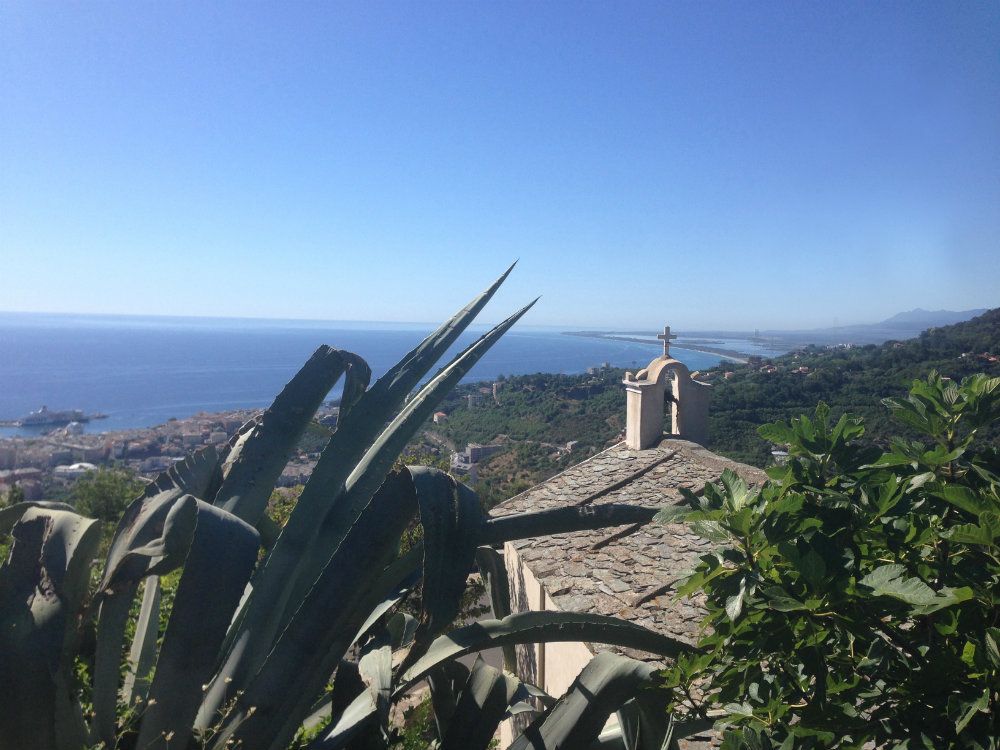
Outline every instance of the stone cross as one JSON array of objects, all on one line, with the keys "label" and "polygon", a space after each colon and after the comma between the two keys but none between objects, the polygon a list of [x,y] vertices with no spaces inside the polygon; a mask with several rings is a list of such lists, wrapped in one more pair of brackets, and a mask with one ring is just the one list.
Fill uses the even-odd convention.
[{"label": "stone cross", "polygon": [[657,335],[657,338],[663,341],[664,350],[663,357],[669,357],[669,351],[670,341],[677,338],[677,334],[671,334],[671,330],[669,326],[665,326],[663,334]]}]

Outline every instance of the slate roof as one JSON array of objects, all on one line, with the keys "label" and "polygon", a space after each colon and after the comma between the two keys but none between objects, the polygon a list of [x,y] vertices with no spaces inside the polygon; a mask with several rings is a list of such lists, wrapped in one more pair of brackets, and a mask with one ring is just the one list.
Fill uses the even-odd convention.
[{"label": "slate roof", "polygon": [[[674,583],[697,565],[698,558],[711,548],[709,543],[691,533],[684,525],[646,524],[524,539],[510,543],[559,609],[618,616],[687,642],[695,642],[703,613],[697,600],[672,601]],[[491,509],[492,517],[570,505],[617,503],[659,506],[681,501],[680,488],[701,489],[706,482],[718,480],[725,467],[735,471],[751,484],[760,484],[767,478],[762,470],[718,456],[696,444],[678,439],[665,439],[654,448],[640,451],[630,450],[622,442]],[[614,648],[634,658],[655,662],[657,658],[647,653]],[[613,647],[588,644],[595,652]]]}]

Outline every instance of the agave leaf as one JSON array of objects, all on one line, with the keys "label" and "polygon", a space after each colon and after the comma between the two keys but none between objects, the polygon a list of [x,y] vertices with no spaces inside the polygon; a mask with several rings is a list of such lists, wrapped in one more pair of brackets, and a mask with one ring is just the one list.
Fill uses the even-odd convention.
[{"label": "agave leaf", "polygon": [[[395,554],[400,536],[416,511],[416,500],[410,473],[404,469],[390,475],[352,529],[278,640],[261,668],[227,713],[211,747],[222,750],[230,741],[244,750],[283,749],[309,712],[309,708],[343,657],[372,608],[384,599],[388,592],[371,589]],[[215,698],[209,695],[205,702],[215,702]]]},{"label": "agave leaf", "polygon": [[510,718],[525,713],[538,713],[539,711],[534,705],[527,701],[521,700],[509,706],[505,715],[505,718]]},{"label": "agave leaf", "polygon": [[462,689],[467,682],[470,674],[470,669],[458,661],[449,661],[442,664],[427,675],[427,683],[430,689],[433,716],[439,737],[443,737],[456,710]]},{"label": "agave leaf", "polygon": [[94,708],[93,731],[95,739],[113,747],[121,661],[129,612],[141,578],[156,573],[164,573],[177,567],[183,562],[193,536],[197,515],[197,502],[193,496],[180,494],[182,490],[176,487],[149,497],[145,495],[129,508],[120,523],[109,553],[102,587],[98,620],[94,670],[93,704]]},{"label": "agave leaf", "polygon": [[100,524],[68,511],[45,508],[27,508],[12,529],[13,542],[8,558],[0,568],[0,655],[0,747],[4,750],[58,750],[81,747],[86,744],[87,732],[75,694],[73,671],[78,633],[77,624],[89,583],[90,564],[100,543]]},{"label": "agave leaf", "polygon": [[392,671],[392,652],[389,633],[383,632],[383,634],[366,647],[358,665],[360,675],[372,697],[375,708],[380,733],[383,737],[387,736],[388,719],[391,705]]},{"label": "agave leaf", "polygon": [[278,395],[237,449],[235,460],[227,462],[228,470],[213,504],[254,525],[264,511],[273,488],[298,442],[324,398],[349,365],[349,354],[322,345],[310,358]]},{"label": "agave leaf", "polygon": [[281,531],[281,527],[272,519],[265,514],[260,516],[255,526],[260,536],[261,545],[265,550],[270,551],[273,547]]},{"label": "agave leaf", "polygon": [[156,650],[159,626],[160,600],[159,576],[150,576],[145,580],[143,598],[133,640],[128,659],[128,671],[125,676],[121,700],[127,705],[132,705],[135,701],[144,702],[147,698],[149,686],[149,675],[155,663]]},{"label": "agave leaf", "polygon": [[457,356],[417,393],[382,433],[347,478],[344,495],[334,502],[321,527],[318,536],[314,539],[300,565],[285,614],[286,621],[293,611],[294,603],[302,597],[356,518],[408,442],[431,415],[440,402],[491,347],[533,306],[532,302],[494,328]]},{"label": "agave leaf", "polygon": [[626,702],[617,712],[626,750],[662,750],[670,727],[670,718],[666,711],[666,693],[658,690],[638,690],[632,699]]},{"label": "agave leaf", "polygon": [[392,649],[395,650],[406,647],[412,642],[417,628],[418,622],[413,616],[405,612],[396,612],[388,621],[386,626],[390,636],[390,644]]},{"label": "agave leaf", "polygon": [[[217,484],[221,487],[222,482],[239,458],[244,444],[252,437],[262,415],[257,413],[239,427],[237,431],[221,449],[218,457],[220,472],[219,480]],[[219,494],[217,488],[215,494]]]},{"label": "agave leaf", "polygon": [[191,735],[192,724],[202,698],[203,685],[208,682],[216,663],[217,654],[240,598],[252,572],[259,546],[257,530],[233,514],[197,500],[197,524],[179,583],[149,692],[149,699],[141,724],[137,747],[156,748],[185,747]]},{"label": "agave leaf", "polygon": [[441,750],[486,750],[516,693],[519,682],[516,678],[486,664],[480,657],[476,659],[441,741]]},{"label": "agave leaf", "polygon": [[[651,744],[644,746],[643,742],[646,738],[646,734],[641,725],[640,710],[634,697],[624,703],[617,711],[617,718],[620,729],[625,750],[663,750],[662,741],[655,746]],[[668,722],[668,717],[664,715],[664,723]]]},{"label": "agave leaf", "polygon": [[107,556],[103,578],[98,591],[99,610],[92,699],[94,711],[93,730],[95,741],[101,741],[113,748],[121,661],[129,611],[141,578],[157,571],[164,572],[181,564],[193,532],[196,507],[192,501],[178,502],[186,495],[205,496],[219,480],[218,456],[213,447],[195,453],[158,476],[126,510],[118,525]]},{"label": "agave leaf", "polygon": [[[352,379],[353,369],[348,374],[344,403],[352,402],[347,410],[342,410],[337,429],[322,454],[292,513],[254,581],[254,590],[226,644],[226,660],[220,675],[225,689],[209,691],[215,704],[206,703],[205,710],[212,715],[221,709],[256,671],[341,540],[371,496],[362,498],[357,494],[343,523],[333,520],[317,552],[315,541],[331,506],[340,504],[347,480],[383,428],[402,406],[406,397],[454,342],[489,300],[509,273],[510,268],[495,283],[439,328],[366,391],[367,376]],[[389,469],[385,466],[381,476],[369,475],[375,486],[365,485],[373,494]],[[309,563],[303,561],[311,547],[313,551]]]},{"label": "agave leaf", "polygon": [[366,361],[360,357],[352,359],[346,375],[341,397],[338,418],[338,423],[349,416],[350,412],[365,393],[370,383],[372,372]]},{"label": "agave leaf", "polygon": [[[422,555],[422,544],[417,544],[402,556],[390,563],[376,579],[368,587],[369,593],[363,604],[357,608],[370,613],[351,641],[351,646],[361,640],[393,606],[405,597],[420,580],[420,563]],[[219,673],[206,692],[206,696],[196,721],[196,728],[203,731],[216,717],[212,712],[218,700],[217,696],[212,695],[213,691],[223,692],[226,685],[223,678],[224,671]],[[338,668],[338,680],[341,672]],[[335,680],[335,692],[338,684]],[[412,628],[407,624],[406,629]]]},{"label": "agave leaf", "polygon": [[95,650],[92,701],[94,712],[91,730],[95,742],[103,742],[106,747],[114,747],[120,674],[120,666],[131,605],[139,584],[131,582],[120,587],[117,591],[104,597],[100,604],[97,628],[97,638]]},{"label": "agave leaf", "polygon": [[[136,583],[141,576],[169,572],[181,566],[188,552],[196,527],[198,510],[196,497],[189,495],[185,495],[174,502],[166,504],[168,509],[163,521],[162,532],[160,536],[143,545],[129,549],[120,559],[114,575],[110,578],[107,588],[112,589],[123,582]],[[129,571],[139,571],[138,575]],[[130,572],[125,579],[126,572]]]},{"label": "agave leaf", "polygon": [[330,716],[340,716],[359,695],[366,692],[366,687],[359,670],[358,663],[344,658],[336,669],[329,694],[325,693],[313,706],[311,716],[323,707],[329,709],[325,723],[329,723]]},{"label": "agave leaf", "polygon": [[661,508],[615,503],[609,504],[562,507],[548,510],[516,514],[490,519],[486,522],[479,544],[495,546],[511,540],[614,526],[650,522],[659,512]]},{"label": "agave leaf", "polygon": [[308,746],[307,750],[342,750],[348,747],[349,743],[361,734],[372,720],[375,715],[375,707],[371,693],[367,691],[362,691],[339,717],[336,723],[327,731],[323,732]]},{"label": "agave leaf", "polygon": [[[422,545],[418,545],[386,567],[382,574],[370,587],[373,592],[389,592],[372,610],[359,630],[352,643],[360,641],[392,607],[404,598],[420,580],[420,560],[422,552]],[[406,615],[412,623],[406,622],[399,634],[401,639],[411,628],[415,630],[416,619]],[[393,649],[401,647],[394,642]],[[394,618],[403,613],[397,613]]]},{"label": "agave leaf", "polygon": [[511,605],[509,580],[503,555],[488,545],[477,548],[475,558],[482,577],[490,594],[490,605],[494,619],[501,619],[512,613]]},{"label": "agave leaf", "polygon": [[106,593],[109,589],[127,582],[133,582],[149,574],[150,558],[158,556],[155,551],[135,553],[147,549],[147,545],[163,544],[162,551],[185,548],[180,527],[172,528],[170,542],[165,537],[165,522],[176,501],[187,494],[196,498],[205,497],[219,478],[218,457],[214,448],[208,447],[195,453],[159,475],[127,509],[120,520],[109,550],[99,590]]},{"label": "agave leaf", "polygon": [[542,642],[573,642],[577,641],[603,643],[631,648],[673,658],[682,653],[698,651],[694,647],[636,624],[611,617],[588,613],[552,611],[530,611],[511,615],[501,620],[485,620],[457,629],[437,638],[425,654],[400,677],[395,693],[398,697],[446,660],[460,657],[467,654],[503,645]]},{"label": "agave leaf", "polygon": [[[504,556],[491,547],[483,546],[476,550],[476,562],[489,594],[491,610],[494,619],[502,619],[511,614],[510,584],[505,562]],[[504,669],[512,673],[516,673],[516,654],[513,646],[503,647]]]},{"label": "agave leaf", "polygon": [[530,683],[525,682],[521,682],[515,697],[519,700],[529,700],[533,699],[546,708],[554,705],[556,699],[540,688]]},{"label": "agave leaf", "polygon": [[[265,637],[272,629],[283,630],[297,610],[297,605],[308,593],[318,574],[328,566],[332,550],[338,550],[345,533],[353,527],[359,513],[366,505],[405,445],[430,415],[440,401],[483,355],[534,303],[530,304],[494,328],[457,357],[421,390],[386,429],[347,479],[345,494],[337,500],[292,577],[275,596],[278,604],[284,602],[285,610],[281,621],[273,621],[273,613],[262,613],[261,618],[268,618],[263,629],[249,636],[251,646],[238,654],[240,661],[231,660],[223,670],[231,680],[217,698],[219,707],[234,694],[246,669],[266,653]],[[291,525],[308,489],[316,479],[315,471],[289,521]],[[275,554],[288,528],[288,523],[271,555]],[[251,601],[258,595],[257,583]],[[361,407],[360,402],[355,408],[355,414]],[[339,433],[331,441],[331,446]]]},{"label": "agave leaf", "polygon": [[52,510],[59,510],[75,512],[75,508],[71,505],[65,503],[45,501],[24,501],[0,508],[0,536],[4,536],[8,534],[15,524],[20,520],[24,513],[30,508],[40,508]]},{"label": "agave leaf", "polygon": [[458,614],[474,559],[483,516],[477,495],[442,471],[425,467],[408,467],[413,478],[424,535],[423,585],[420,622],[416,630],[414,642],[400,670],[419,658],[433,639],[451,624]]},{"label": "agave leaf", "polygon": [[597,739],[609,716],[618,709],[642,687],[652,683],[657,671],[654,666],[608,652],[601,652],[594,657],[581,672],[567,693],[558,700],[554,707],[536,719],[520,737],[511,745],[510,750],[527,750],[531,748],[584,748]]}]

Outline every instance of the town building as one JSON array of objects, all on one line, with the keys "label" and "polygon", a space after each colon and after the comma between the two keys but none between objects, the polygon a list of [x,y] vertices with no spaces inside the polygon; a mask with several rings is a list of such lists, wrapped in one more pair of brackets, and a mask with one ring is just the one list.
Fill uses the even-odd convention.
[{"label": "town building", "polygon": [[16,484],[20,484],[27,481],[36,481],[42,479],[43,473],[41,469],[32,467],[24,467],[24,468],[0,470],[0,486],[5,486],[10,487]]},{"label": "town building", "polygon": [[97,469],[96,464],[85,462],[72,463],[74,464],[56,466],[53,470],[53,476],[57,479],[67,481],[75,480],[83,476],[88,473]]},{"label": "town building", "polygon": [[3,443],[0,443],[0,470],[11,469],[15,466],[17,458],[17,449],[13,442],[4,441]]},{"label": "town building", "polygon": [[476,443],[469,443],[463,451],[452,453],[450,463],[451,471],[460,475],[464,475],[463,480],[474,483],[478,480],[478,463],[484,459],[502,450],[504,446],[500,444],[484,445]]}]

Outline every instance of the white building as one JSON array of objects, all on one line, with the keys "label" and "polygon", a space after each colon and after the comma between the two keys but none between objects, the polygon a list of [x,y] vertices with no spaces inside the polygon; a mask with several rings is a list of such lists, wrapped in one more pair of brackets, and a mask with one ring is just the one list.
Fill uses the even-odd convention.
[{"label": "white building", "polygon": [[55,478],[69,481],[77,479],[87,473],[96,470],[97,466],[91,463],[85,462],[80,462],[72,464],[56,466],[53,470],[53,474]]}]

